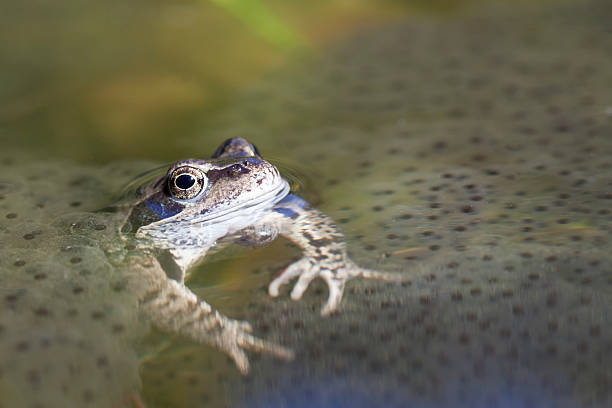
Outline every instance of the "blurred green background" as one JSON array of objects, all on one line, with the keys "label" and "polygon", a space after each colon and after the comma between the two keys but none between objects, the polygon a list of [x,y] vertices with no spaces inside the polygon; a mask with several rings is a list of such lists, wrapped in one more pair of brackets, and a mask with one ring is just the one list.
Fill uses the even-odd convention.
[{"label": "blurred green background", "polygon": [[33,0],[26,2],[3,2],[0,18],[0,135],[4,149],[15,149],[85,162],[107,162],[115,159],[142,158],[168,161],[195,154],[173,140],[176,136],[211,137],[211,146],[219,142],[216,136],[197,133],[203,120],[232,103],[233,95],[258,80],[321,54],[332,44],[369,25],[385,24],[410,14],[425,14],[439,19],[470,4],[471,0],[379,0],[294,1],[278,0],[172,0],[93,1],[71,0],[53,1]]}]

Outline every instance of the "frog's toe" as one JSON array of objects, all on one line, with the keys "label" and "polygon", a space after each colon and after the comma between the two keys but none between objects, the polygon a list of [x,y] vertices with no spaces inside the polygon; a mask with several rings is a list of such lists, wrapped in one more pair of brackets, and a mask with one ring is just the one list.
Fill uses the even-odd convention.
[{"label": "frog's toe", "polygon": [[299,300],[310,284],[313,279],[319,275],[318,270],[316,269],[312,269],[304,272],[299,276],[298,280],[293,289],[290,296],[292,300]]},{"label": "frog's toe", "polygon": [[385,272],[381,272],[373,270],[366,269],[362,269],[358,275],[366,279],[375,279],[394,282],[403,282],[409,280],[408,278],[401,274],[397,273]]},{"label": "frog's toe", "polygon": [[273,279],[269,286],[268,291],[270,296],[274,297],[278,296],[280,287],[288,283],[293,279],[301,274],[310,267],[310,263],[307,258],[303,258],[288,266],[280,275]]},{"label": "frog's toe", "polygon": [[250,367],[249,363],[248,358],[245,352],[237,346],[233,346],[228,352],[229,356],[231,357],[239,371],[244,375],[248,374]]},{"label": "frog's toe", "polygon": [[237,326],[238,330],[248,333],[252,333],[253,331],[253,329],[250,323],[246,321],[237,321]]},{"label": "frog's toe", "polygon": [[292,350],[274,343],[258,338],[249,334],[244,334],[238,337],[237,344],[244,349],[260,353],[267,353],[284,360],[291,360],[294,358],[294,354]]},{"label": "frog's toe", "polygon": [[243,374],[249,373],[250,365],[246,351],[251,351],[259,353],[268,353],[285,360],[291,360],[294,356],[293,352],[289,349],[268,341],[261,339],[250,334],[252,328],[248,323],[239,321],[230,321],[224,329],[222,335],[218,338],[216,343],[220,348],[226,352],[235,363],[238,369]]},{"label": "frog's toe", "polygon": [[331,273],[322,273],[321,276],[326,282],[328,286],[329,292],[328,300],[327,301],[321,312],[321,316],[327,316],[336,311],[338,308],[341,302],[346,281],[346,278],[342,277],[335,276]]}]

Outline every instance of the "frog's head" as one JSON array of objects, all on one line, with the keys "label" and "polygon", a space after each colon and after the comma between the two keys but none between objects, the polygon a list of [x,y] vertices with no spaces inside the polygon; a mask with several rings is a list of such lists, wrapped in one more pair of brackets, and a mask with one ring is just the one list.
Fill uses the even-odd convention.
[{"label": "frog's head", "polygon": [[209,160],[184,160],[174,163],[163,176],[147,184],[139,189],[139,200],[133,208],[129,219],[132,231],[136,231],[136,238],[145,238],[152,246],[177,251],[182,249],[194,251],[198,248],[208,248],[219,237],[252,224],[288,193],[288,185],[274,166],[261,158],[254,146],[243,139],[238,138],[225,141]]}]

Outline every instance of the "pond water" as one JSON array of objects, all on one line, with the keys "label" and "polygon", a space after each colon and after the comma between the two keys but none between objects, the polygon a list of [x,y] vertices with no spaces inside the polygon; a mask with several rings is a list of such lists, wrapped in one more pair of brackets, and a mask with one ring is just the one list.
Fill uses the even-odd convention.
[{"label": "pond water", "polygon": [[[1,58],[13,61],[2,80],[4,110],[0,120],[4,148],[0,153],[0,407],[612,407],[612,5],[603,0],[514,4],[469,3],[452,12],[439,1],[440,9],[424,10],[413,4],[386,3],[386,9],[359,3],[332,14],[345,24],[340,35],[323,16],[320,29],[328,35],[296,35],[299,24],[281,24],[271,37],[259,33],[240,10],[225,10],[208,5],[142,5],[142,25],[136,25],[123,46],[121,30],[107,32],[111,40],[90,52],[91,39],[99,39],[100,31],[88,31],[100,9],[12,10],[13,24],[58,21],[52,40],[62,45],[57,54],[47,50],[51,64],[37,68],[25,51],[27,43],[44,44],[44,38],[21,37]],[[253,323],[255,335],[294,349],[297,357],[290,363],[250,352],[251,372],[243,377],[225,353],[155,329],[140,315],[133,283],[139,280],[126,263],[120,216],[99,211],[119,198],[122,188],[139,173],[187,157],[207,157],[227,137],[246,137],[300,186],[299,194],[339,223],[357,264],[407,277],[403,284],[350,280],[339,314],[321,318],[319,311],[328,294],[324,282],[316,281],[299,302],[289,299],[289,287],[277,299],[267,296],[267,285],[300,252],[281,238],[262,248],[232,247],[207,257],[186,283],[201,298],[231,317]],[[172,35],[202,33],[201,22],[210,21],[217,34],[203,43],[213,51],[248,38],[240,50],[218,58],[193,54],[195,42],[173,49]],[[276,9],[288,22],[330,11],[316,2],[308,10]],[[122,30],[139,9],[109,7],[106,17]],[[70,57],[83,53],[84,74]],[[69,39],[81,31],[99,33],[91,38]],[[144,61],[156,60],[155,70],[143,70]],[[304,34],[317,31],[316,23],[300,28]]]}]

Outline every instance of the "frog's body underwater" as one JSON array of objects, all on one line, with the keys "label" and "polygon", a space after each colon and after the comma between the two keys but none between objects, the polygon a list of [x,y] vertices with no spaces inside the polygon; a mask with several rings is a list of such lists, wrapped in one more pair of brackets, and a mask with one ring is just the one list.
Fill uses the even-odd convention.
[{"label": "frog's body underwater", "polygon": [[348,258],[343,237],[331,219],[308,205],[305,201],[289,192],[289,186],[273,165],[263,160],[254,146],[242,138],[234,138],[223,143],[209,160],[183,160],[172,165],[165,175],[139,188],[136,201],[131,204],[126,230],[133,231],[140,247],[155,254],[144,267],[135,261],[131,264],[143,272],[142,278],[151,281],[140,296],[142,309],[156,326],[213,345],[229,354],[243,373],[248,372],[249,366],[247,357],[243,349],[271,353],[286,360],[292,358],[292,351],[252,336],[250,324],[225,317],[195,295],[184,283],[185,272],[204,258],[210,249],[223,243],[236,242],[258,245],[270,242],[280,234],[298,245],[303,250],[303,257],[289,266],[269,284],[269,295],[277,296],[282,285],[297,277],[298,281],[291,294],[292,299],[299,300],[314,278],[322,277],[329,287],[329,296],[321,315],[328,315],[338,309],[347,280],[356,277],[373,278],[398,281],[399,275],[361,269]]}]

